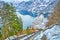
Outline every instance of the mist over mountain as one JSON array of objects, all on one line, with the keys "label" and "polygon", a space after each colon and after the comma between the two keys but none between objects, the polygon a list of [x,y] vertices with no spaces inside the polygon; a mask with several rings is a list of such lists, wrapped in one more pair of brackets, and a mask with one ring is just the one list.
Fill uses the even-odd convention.
[{"label": "mist over mountain", "polygon": [[[40,16],[43,15],[45,17],[43,20],[45,20],[45,18],[49,17],[53,11],[58,1],[55,0],[43,0],[43,1],[42,0],[28,0],[28,1],[22,1],[21,0],[19,1],[19,0],[13,0],[13,1],[4,1],[4,0],[2,0],[2,1],[9,3],[9,4],[12,3],[14,7],[15,6],[16,9],[16,12],[18,12],[19,13],[17,16],[21,16],[21,17],[24,23],[23,23],[23,26],[24,28],[27,27],[28,24],[31,25],[30,23],[32,23],[33,21],[36,22],[33,20],[33,18],[30,17],[34,17],[34,18],[37,18],[39,20],[38,23],[41,19],[40,18],[37,18],[37,16]],[[29,20],[32,20],[32,21],[28,22]],[[0,2],[0,6],[2,2]],[[28,21],[24,20],[27,19]],[[22,17],[21,15],[23,15]],[[19,15],[19,14],[21,14]],[[27,17],[29,17],[27,18]],[[30,18],[28,19],[28,18]],[[27,16],[28,15],[28,16]],[[39,25],[40,25],[40,24]]]}]

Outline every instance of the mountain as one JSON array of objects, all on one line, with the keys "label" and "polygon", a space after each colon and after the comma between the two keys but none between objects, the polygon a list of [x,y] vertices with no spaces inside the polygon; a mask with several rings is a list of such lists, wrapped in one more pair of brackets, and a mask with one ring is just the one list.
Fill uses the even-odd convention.
[{"label": "mountain", "polygon": [[[21,1],[15,2],[17,1],[13,2],[15,1],[11,2],[15,7],[17,12],[18,12],[22,15],[24,16],[23,19],[24,20],[25,20],[24,22],[26,21],[27,25],[28,25],[27,21],[26,20],[25,19],[26,19],[31,20],[27,18],[27,17],[24,19],[25,15],[29,15],[30,18],[30,16],[35,18],[39,21],[38,22],[40,21],[40,18],[39,18],[42,14],[45,18],[42,19],[44,20],[48,17],[50,16],[54,9],[54,8],[56,5],[58,1],[54,0],[42,0],[44,1],[40,0],[31,0],[29,1],[25,1],[19,2]],[[6,2],[9,3],[10,5],[10,2]],[[34,22],[36,22],[35,20]],[[41,24],[37,24],[39,25]],[[38,16],[39,16],[39,17],[38,18]],[[30,20],[30,22],[31,22],[31,21]],[[24,23],[23,23],[23,24],[24,24]]]},{"label": "mountain", "polygon": [[54,0],[47,0],[49,1],[45,0],[41,1],[43,0],[31,0],[26,2],[24,1],[20,2],[16,3],[16,2],[12,4],[16,7],[16,9],[17,11],[24,15],[29,15],[33,17],[35,17],[42,14],[45,16],[43,17],[48,17],[50,13],[51,14],[53,12],[54,8],[56,5],[58,1]]},{"label": "mountain", "polygon": [[34,13],[31,12],[26,10],[22,10],[18,12],[20,12],[20,14],[25,15],[29,15],[33,17],[36,17],[37,15],[37,13],[32,14]]},{"label": "mountain", "polygon": [[[8,1],[6,2],[10,4],[11,2],[15,7],[18,12],[22,12],[21,14],[27,15],[26,14],[31,16],[34,17],[40,16],[42,14],[45,16],[43,17],[47,17],[53,12],[54,8],[56,5],[58,1],[59,0],[55,1],[57,0],[32,0],[24,1],[15,0],[11,1]],[[3,1],[5,0],[0,0]],[[23,11],[24,11],[25,12],[23,12]]]}]

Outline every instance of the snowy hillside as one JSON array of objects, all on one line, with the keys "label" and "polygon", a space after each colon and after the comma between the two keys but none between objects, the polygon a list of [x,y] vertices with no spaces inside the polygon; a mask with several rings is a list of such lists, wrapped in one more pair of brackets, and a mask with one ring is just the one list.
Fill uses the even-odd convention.
[{"label": "snowy hillside", "polygon": [[43,33],[43,29],[41,32],[41,33],[36,36],[33,40],[43,40],[43,38],[46,38],[44,40],[60,40],[60,25],[53,25],[55,26],[51,26],[51,28],[47,28]]},{"label": "snowy hillside", "polygon": [[[15,2],[15,3],[13,3],[16,8],[18,12],[19,11],[19,12],[23,12],[22,14],[24,13],[25,15],[27,14],[31,16],[35,15],[37,13],[37,15],[43,14],[46,17],[46,15],[50,14],[50,13],[52,13],[52,11],[56,5],[56,3],[59,1],[56,1],[56,0],[44,0],[42,1],[42,0],[31,0],[26,2],[26,1],[19,2],[17,3]],[[31,14],[25,13],[25,12],[33,12]],[[30,15],[33,14],[33,15]],[[24,11],[24,12],[23,11]]]}]

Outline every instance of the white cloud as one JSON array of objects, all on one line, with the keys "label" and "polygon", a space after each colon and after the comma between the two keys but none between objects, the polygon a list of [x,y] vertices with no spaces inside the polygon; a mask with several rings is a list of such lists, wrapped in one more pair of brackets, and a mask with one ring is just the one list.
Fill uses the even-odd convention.
[{"label": "white cloud", "polygon": [[26,29],[28,25],[29,26],[30,26],[34,20],[34,18],[28,15],[22,15],[18,12],[16,12],[18,17],[22,17],[21,18],[23,22],[23,29]]}]

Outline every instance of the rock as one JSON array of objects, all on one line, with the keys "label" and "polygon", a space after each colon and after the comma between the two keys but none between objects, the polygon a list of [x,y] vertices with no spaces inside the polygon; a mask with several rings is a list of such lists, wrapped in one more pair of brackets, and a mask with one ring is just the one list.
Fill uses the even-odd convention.
[{"label": "rock", "polygon": [[40,40],[46,40],[46,35],[43,35],[42,39]]}]

